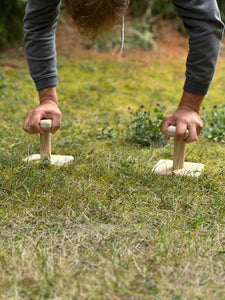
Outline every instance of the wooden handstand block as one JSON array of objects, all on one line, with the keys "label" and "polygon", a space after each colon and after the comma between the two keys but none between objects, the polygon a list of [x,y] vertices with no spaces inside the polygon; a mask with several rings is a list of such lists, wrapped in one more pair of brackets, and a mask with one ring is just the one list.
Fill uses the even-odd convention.
[{"label": "wooden handstand block", "polygon": [[[204,165],[199,163],[185,162],[185,144],[184,140],[180,141],[181,142],[174,141],[174,148],[173,161],[171,160],[166,160],[164,159],[159,161],[155,166],[152,171],[156,174],[161,175],[170,175],[172,174],[181,176],[185,176],[198,177],[202,172],[204,168]],[[175,137],[176,135],[176,127],[174,126],[169,126],[166,131],[166,135],[169,137]],[[184,137],[185,140],[189,135],[189,131],[187,129]]]},{"label": "wooden handstand block", "polygon": [[40,121],[40,127],[43,131],[44,132],[40,134],[40,154],[33,154],[23,160],[27,162],[34,161],[42,161],[46,159],[49,160],[50,164],[52,165],[61,166],[69,163],[73,161],[74,160],[73,156],[63,155],[51,155],[51,133],[50,131],[52,127],[52,120],[50,119],[44,119]]}]

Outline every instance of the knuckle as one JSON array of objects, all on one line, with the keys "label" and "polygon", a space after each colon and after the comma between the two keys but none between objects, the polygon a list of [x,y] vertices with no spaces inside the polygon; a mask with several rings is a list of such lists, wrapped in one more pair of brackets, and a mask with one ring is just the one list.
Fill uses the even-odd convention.
[{"label": "knuckle", "polygon": [[30,124],[30,130],[33,132],[35,132],[39,130],[39,126],[36,124]]},{"label": "knuckle", "polygon": [[165,115],[164,121],[166,121],[166,122],[170,120],[171,119],[171,115],[167,115],[166,117]]},{"label": "knuckle", "polygon": [[183,116],[184,117],[180,117],[179,122],[187,125],[188,123],[188,119],[187,118]]},{"label": "knuckle", "polygon": [[176,132],[176,136],[180,138],[183,138],[185,134],[185,132],[183,131],[178,131],[178,129]]}]

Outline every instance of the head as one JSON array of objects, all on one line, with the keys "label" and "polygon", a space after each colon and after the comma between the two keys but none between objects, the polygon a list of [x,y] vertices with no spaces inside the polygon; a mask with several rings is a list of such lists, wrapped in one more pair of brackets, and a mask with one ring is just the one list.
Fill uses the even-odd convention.
[{"label": "head", "polygon": [[66,6],[73,19],[76,26],[77,26],[78,30],[81,34],[85,36],[93,39],[100,33],[111,28],[122,20],[122,18],[125,14],[129,4],[129,0],[65,0]]}]

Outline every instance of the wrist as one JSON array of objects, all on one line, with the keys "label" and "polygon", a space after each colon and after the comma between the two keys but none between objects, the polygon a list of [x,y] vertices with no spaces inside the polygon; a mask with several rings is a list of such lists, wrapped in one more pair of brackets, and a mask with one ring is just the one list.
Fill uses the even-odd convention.
[{"label": "wrist", "polygon": [[188,92],[184,91],[180,102],[178,108],[179,109],[188,109],[194,111],[199,114],[201,105],[204,98],[204,95],[193,94]]},{"label": "wrist", "polygon": [[47,87],[49,88],[45,88],[41,90],[39,90],[39,98],[40,104],[42,104],[48,102],[53,102],[58,105],[58,99],[56,89],[56,87]]}]

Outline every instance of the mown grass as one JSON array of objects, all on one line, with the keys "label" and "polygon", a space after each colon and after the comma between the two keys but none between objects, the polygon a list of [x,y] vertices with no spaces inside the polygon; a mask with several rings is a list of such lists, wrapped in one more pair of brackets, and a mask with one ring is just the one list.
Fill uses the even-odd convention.
[{"label": "mown grass", "polygon": [[[199,178],[162,177],[152,174],[151,170],[159,159],[172,157],[172,142],[161,148],[140,147],[127,141],[125,132],[130,119],[128,106],[135,110],[142,105],[151,111],[159,103],[166,106],[167,113],[175,108],[179,99],[183,82],[184,61],[173,62],[156,60],[146,65],[145,60],[132,58],[123,60],[89,54],[78,58],[61,56],[58,63],[60,107],[63,113],[62,128],[52,138],[52,153],[73,155],[75,160],[72,164],[62,168],[39,164],[28,164],[23,162],[23,158],[39,151],[38,137],[26,135],[21,128],[26,111],[39,102],[24,59],[10,63],[7,57],[1,59],[0,132],[0,212],[1,216],[0,247],[0,299],[190,299],[223,299],[225,291],[225,233],[224,144],[212,142],[202,135],[197,143],[187,146],[186,160],[205,164],[205,173]],[[224,103],[224,73],[225,63],[221,61],[209,94],[204,104],[204,114],[210,113],[213,106]],[[104,126],[114,128],[120,133],[117,137],[101,138],[101,130]]]}]

